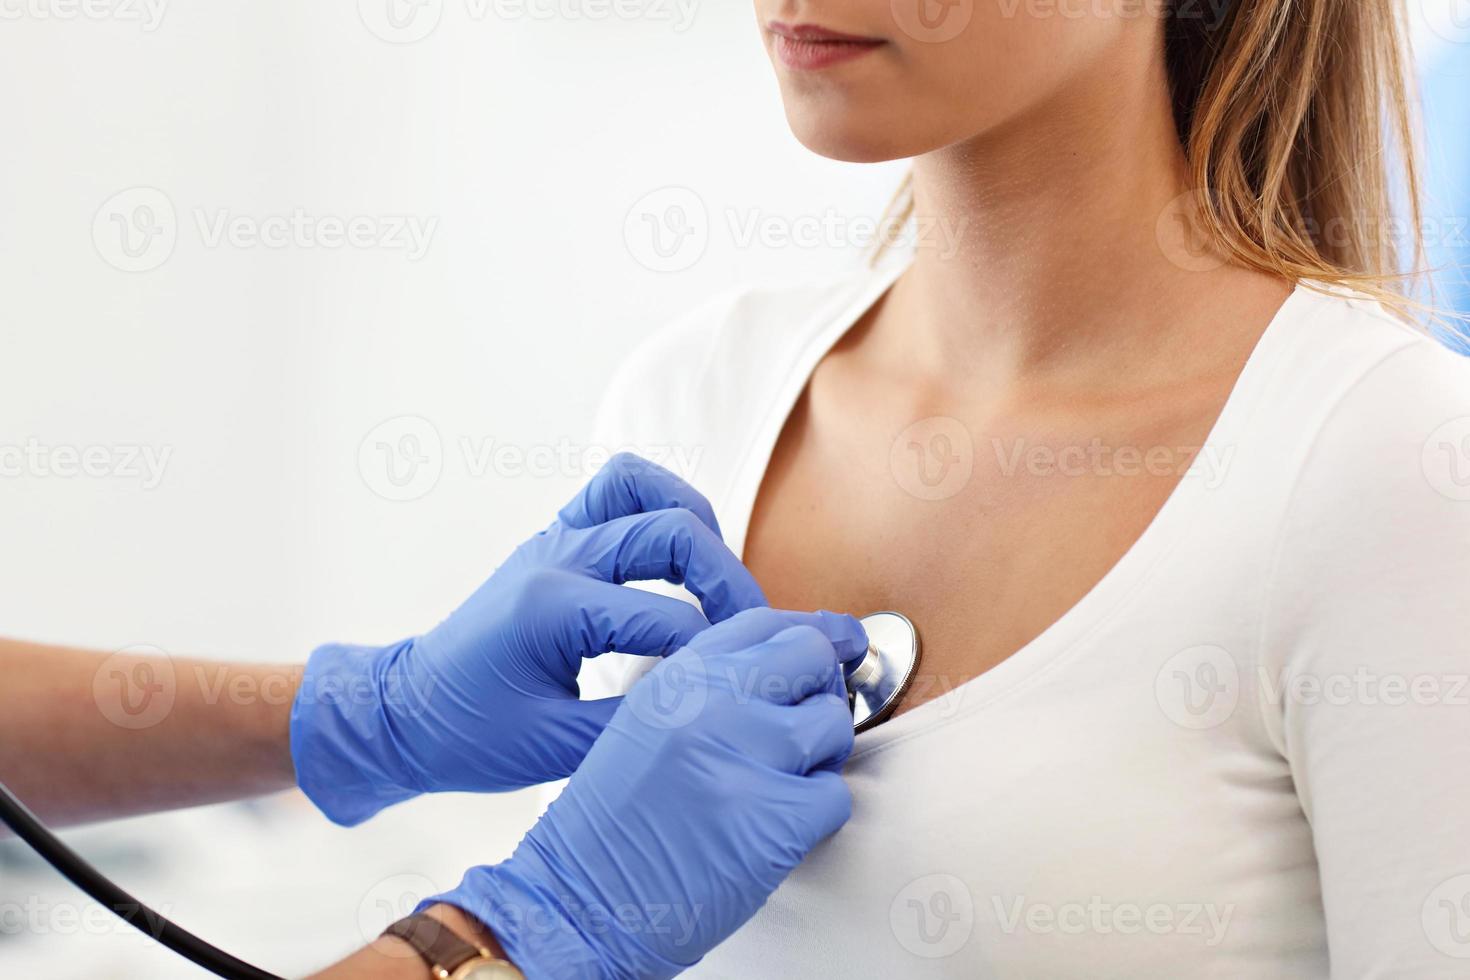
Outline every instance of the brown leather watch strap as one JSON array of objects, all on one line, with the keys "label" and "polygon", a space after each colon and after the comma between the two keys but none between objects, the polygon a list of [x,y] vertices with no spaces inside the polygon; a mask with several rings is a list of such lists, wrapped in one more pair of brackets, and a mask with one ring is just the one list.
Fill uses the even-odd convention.
[{"label": "brown leather watch strap", "polygon": [[477,958],[491,958],[491,953],[464,940],[442,922],[426,914],[420,913],[402,919],[390,925],[382,935],[399,938],[409,943],[437,976],[448,976],[465,963]]}]

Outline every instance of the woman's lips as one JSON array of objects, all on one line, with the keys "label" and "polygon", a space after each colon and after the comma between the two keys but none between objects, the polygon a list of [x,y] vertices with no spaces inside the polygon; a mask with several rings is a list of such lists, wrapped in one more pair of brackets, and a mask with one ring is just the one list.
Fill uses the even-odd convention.
[{"label": "woman's lips", "polygon": [[885,40],[850,35],[807,24],[790,25],[780,22],[771,22],[767,28],[773,36],[773,44],[776,55],[785,66],[794,70],[815,71],[860,57],[886,44]]}]

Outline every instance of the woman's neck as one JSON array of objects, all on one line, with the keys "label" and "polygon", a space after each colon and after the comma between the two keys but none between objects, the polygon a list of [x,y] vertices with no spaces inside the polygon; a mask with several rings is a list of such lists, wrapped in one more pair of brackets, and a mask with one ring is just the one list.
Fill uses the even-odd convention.
[{"label": "woman's neck", "polygon": [[[912,180],[920,237],[915,262],[884,305],[872,339],[904,359],[906,369],[936,383],[1012,385],[1025,378],[1088,385],[1119,375],[1135,380],[1153,364],[1168,372],[1191,371],[1190,361],[1210,357],[1209,342],[1197,344],[1200,333],[1233,311],[1225,308],[1238,295],[1258,322],[1244,327],[1259,332],[1288,292],[1283,284],[1258,273],[1224,265],[1207,270],[1179,235],[1177,203],[1189,190],[1185,158],[1177,137],[1161,63],[1130,79],[1126,72],[1028,112],[1025,119],[917,159]],[[947,236],[926,236],[925,227],[948,229]]]}]

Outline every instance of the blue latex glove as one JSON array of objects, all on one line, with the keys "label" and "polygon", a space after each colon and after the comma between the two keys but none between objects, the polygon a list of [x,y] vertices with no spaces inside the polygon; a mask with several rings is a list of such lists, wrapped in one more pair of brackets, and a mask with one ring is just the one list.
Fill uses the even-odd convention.
[{"label": "blue latex glove", "polygon": [[560,796],[504,864],[470,870],[456,890],[423,903],[456,905],[488,925],[527,978],[659,978],[672,976],[692,965],[749,919],[809,850],[850,817],[851,797],[839,771],[853,747],[853,730],[839,663],[861,657],[867,641],[856,619],[828,613],[803,614],[756,608],[702,633],[638,682]]},{"label": "blue latex glove", "polygon": [[[344,825],[358,824],[386,806],[430,791],[503,791],[566,777],[573,772],[622,700],[580,701],[577,675],[583,659],[608,651],[659,656],[673,653],[711,625],[766,601],[751,575],[722,542],[712,509],[701,495],[671,473],[635,456],[621,454],[610,461],[548,528],[520,547],[468,601],[429,634],[382,648],[327,645],[312,653],[291,716],[291,745],[300,787],[331,820]],[[702,602],[703,612],[683,601],[621,586],[623,582],[658,579],[685,584]]]}]

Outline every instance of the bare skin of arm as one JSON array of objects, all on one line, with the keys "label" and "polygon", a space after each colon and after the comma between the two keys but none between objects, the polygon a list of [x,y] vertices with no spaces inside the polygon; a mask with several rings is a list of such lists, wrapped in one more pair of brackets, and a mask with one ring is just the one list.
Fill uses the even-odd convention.
[{"label": "bare skin of arm", "polygon": [[[289,722],[303,667],[231,663],[170,657],[160,653],[111,654],[0,639],[0,777],[43,821],[60,825],[226,801],[293,789],[296,777],[290,749]],[[382,938],[314,977],[318,980],[423,980],[430,971],[405,941]],[[441,904],[428,911],[460,936],[504,956],[492,933],[458,908]]]},{"label": "bare skin of arm", "polygon": [[170,657],[159,652],[112,654],[0,640],[0,778],[45,821],[62,825],[250,797],[294,788],[295,773],[290,750],[289,719],[303,667],[229,663]]},{"label": "bare skin of arm", "polygon": [[[381,938],[326,970],[312,976],[309,980],[414,980],[421,980],[428,972],[425,964],[406,942],[395,937]],[[495,957],[507,958],[492,933],[478,921],[454,906],[438,905],[425,910],[427,914],[441,921],[457,936],[489,950]]]}]

